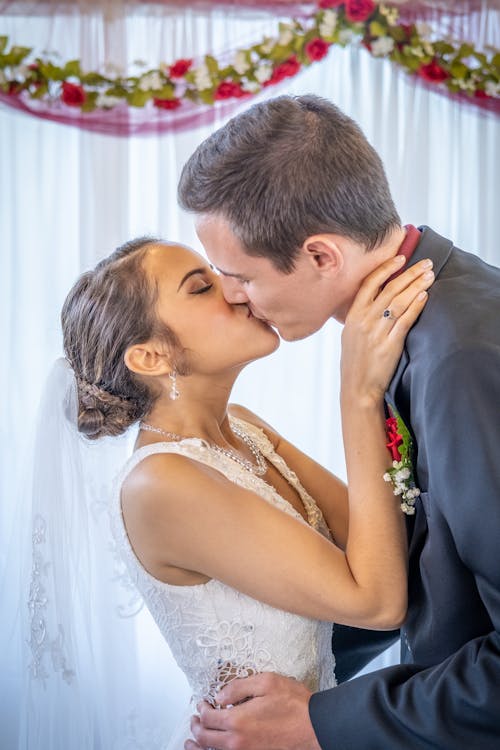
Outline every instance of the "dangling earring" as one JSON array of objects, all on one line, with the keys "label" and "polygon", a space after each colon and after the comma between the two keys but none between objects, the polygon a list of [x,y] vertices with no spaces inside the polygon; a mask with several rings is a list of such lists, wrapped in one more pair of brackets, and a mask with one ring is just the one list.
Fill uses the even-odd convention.
[{"label": "dangling earring", "polygon": [[177,389],[176,382],[177,374],[175,370],[173,370],[173,372],[169,374],[169,376],[171,380],[171,387],[170,391],[169,396],[171,400],[175,400],[179,398],[180,394],[178,390]]}]

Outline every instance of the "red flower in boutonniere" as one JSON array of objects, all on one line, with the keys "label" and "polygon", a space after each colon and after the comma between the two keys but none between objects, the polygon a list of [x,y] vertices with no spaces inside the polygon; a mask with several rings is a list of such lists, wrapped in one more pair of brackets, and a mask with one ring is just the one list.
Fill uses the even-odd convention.
[{"label": "red flower in boutonniere", "polygon": [[396,417],[389,417],[386,421],[386,429],[388,440],[386,446],[389,450],[394,461],[401,461],[401,456],[399,447],[403,442],[403,436],[398,431],[398,423]]},{"label": "red flower in boutonniere", "polygon": [[393,460],[392,467],[383,476],[384,480],[392,484],[394,495],[401,496],[401,510],[408,515],[412,515],[416,512],[414,507],[416,499],[420,494],[420,490],[416,486],[413,473],[412,454],[413,443],[410,433],[404,422],[398,413],[390,409],[391,416],[386,420],[387,447]]}]

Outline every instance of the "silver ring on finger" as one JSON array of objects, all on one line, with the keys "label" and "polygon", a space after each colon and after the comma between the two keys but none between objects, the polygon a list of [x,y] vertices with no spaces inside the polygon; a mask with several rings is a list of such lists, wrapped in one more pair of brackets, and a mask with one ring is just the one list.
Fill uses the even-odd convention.
[{"label": "silver ring on finger", "polygon": [[397,316],[395,316],[389,308],[383,311],[382,317],[388,320],[397,320]]}]

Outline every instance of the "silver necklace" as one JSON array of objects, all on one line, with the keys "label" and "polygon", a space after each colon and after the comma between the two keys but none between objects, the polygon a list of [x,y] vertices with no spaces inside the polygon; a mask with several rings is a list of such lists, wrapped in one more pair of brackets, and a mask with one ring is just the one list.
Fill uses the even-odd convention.
[{"label": "silver necklace", "polygon": [[[257,446],[249,436],[235,424],[233,423],[231,428],[234,433],[246,444],[255,459],[255,464],[250,460],[245,458],[235,451],[203,440],[202,441],[206,446],[228,457],[250,472],[258,476],[263,476],[267,470],[266,460]],[[140,429],[158,434],[176,441],[181,441],[187,439],[176,433],[167,431],[144,422],[140,422],[139,427]]]}]

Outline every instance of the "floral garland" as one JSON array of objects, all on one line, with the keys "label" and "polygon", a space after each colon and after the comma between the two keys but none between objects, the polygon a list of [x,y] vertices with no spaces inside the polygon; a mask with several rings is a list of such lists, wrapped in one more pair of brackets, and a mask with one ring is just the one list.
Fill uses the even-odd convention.
[{"label": "floral garland", "polygon": [[392,467],[383,476],[384,480],[392,484],[393,493],[401,498],[401,510],[408,515],[415,515],[415,502],[421,491],[415,485],[412,459],[413,449],[413,442],[409,431],[401,417],[395,410],[389,407],[390,416],[386,421],[386,430],[388,441],[386,445],[393,460]]},{"label": "floral garland", "polygon": [[500,51],[479,52],[470,44],[431,38],[431,29],[425,24],[405,24],[400,22],[397,8],[370,0],[320,0],[317,11],[303,23],[297,20],[279,24],[279,36],[266,38],[250,48],[237,51],[228,65],[209,55],[196,65],[192,59],[180,59],[171,64],[161,63],[158,68],[145,70],[135,75],[126,75],[108,70],[83,72],[77,59],[62,64],[43,57],[32,58],[32,48],[17,46],[8,47],[9,41],[6,36],[0,36],[0,91],[14,97],[22,96],[52,104],[63,104],[87,112],[112,109],[120,105],[143,107],[150,104],[160,109],[175,110],[188,101],[210,105],[217,101],[249,96],[298,73],[302,68],[324,58],[332,45],[345,46],[357,37],[373,56],[392,60],[410,73],[451,92],[481,99],[500,99]]}]

